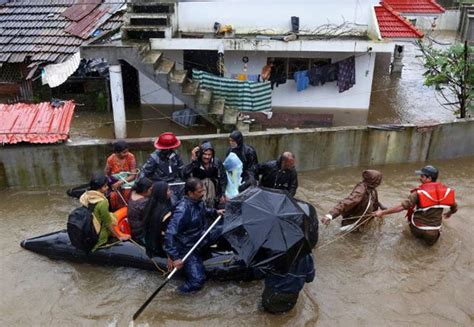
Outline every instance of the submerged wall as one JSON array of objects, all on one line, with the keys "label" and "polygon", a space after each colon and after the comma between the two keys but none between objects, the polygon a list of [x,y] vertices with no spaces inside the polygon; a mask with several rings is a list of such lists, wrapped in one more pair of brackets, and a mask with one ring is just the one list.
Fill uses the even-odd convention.
[{"label": "submerged wall", "polygon": [[[298,171],[330,167],[364,166],[446,159],[474,155],[474,118],[456,122],[427,127],[417,127],[413,125],[405,125],[390,129],[365,127],[350,127],[307,129],[272,132],[256,132],[245,135],[245,140],[256,148],[260,162],[277,157],[279,153],[289,150],[296,154]],[[4,146],[0,151],[0,187],[63,185],[71,185],[86,182],[92,173],[103,169],[107,155],[111,152],[111,140],[92,140],[87,142],[69,143],[58,145],[20,145]],[[186,163],[192,148],[206,139],[213,142],[218,156],[223,157],[227,146],[227,133],[217,135],[187,136],[180,137],[182,144],[180,151]],[[152,139],[129,139],[130,146],[140,165],[144,162],[153,148]]]}]

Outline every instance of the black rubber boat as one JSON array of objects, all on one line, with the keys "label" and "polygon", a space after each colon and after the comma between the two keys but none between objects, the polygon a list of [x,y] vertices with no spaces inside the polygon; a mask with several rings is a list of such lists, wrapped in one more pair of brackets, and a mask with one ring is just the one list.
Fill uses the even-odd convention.
[{"label": "black rubber boat", "polygon": [[[158,270],[152,260],[162,269],[166,271],[166,258],[158,257],[149,258],[145,253],[143,249],[130,242],[119,242],[111,246],[99,249],[93,253],[87,254],[83,251],[76,248],[71,244],[66,230],[62,230],[21,241],[21,246],[26,249],[48,257],[52,259],[63,260],[101,265],[130,267],[148,270]],[[216,280],[250,280],[260,278],[254,273],[254,269],[246,267],[243,262],[236,254],[231,251],[221,251],[215,250],[205,258],[204,263],[208,278]],[[312,239],[312,246],[316,245],[318,234],[318,222],[316,210],[311,204],[302,201],[298,201],[299,205],[310,218]]]}]

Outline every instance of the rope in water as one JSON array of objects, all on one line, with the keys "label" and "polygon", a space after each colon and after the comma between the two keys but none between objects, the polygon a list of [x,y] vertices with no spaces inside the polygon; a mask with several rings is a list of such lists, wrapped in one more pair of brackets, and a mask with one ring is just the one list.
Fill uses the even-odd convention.
[{"label": "rope in water", "polygon": [[[333,243],[340,239],[345,237],[346,236],[354,230],[360,227],[372,219],[366,219],[361,222],[348,231],[338,236],[324,244],[321,245],[316,248],[318,250],[327,246],[328,245]],[[373,214],[368,214],[364,216],[373,217]],[[361,219],[363,216],[360,216]],[[356,218],[358,217],[353,217]]]},{"label": "rope in water", "polygon": [[151,261],[155,266],[162,274],[164,276],[168,274],[169,273],[160,268],[158,264],[153,260],[153,258],[148,257],[148,255],[146,254],[146,250],[139,244],[137,242],[130,238],[129,240],[130,242],[138,247],[144,252]]}]

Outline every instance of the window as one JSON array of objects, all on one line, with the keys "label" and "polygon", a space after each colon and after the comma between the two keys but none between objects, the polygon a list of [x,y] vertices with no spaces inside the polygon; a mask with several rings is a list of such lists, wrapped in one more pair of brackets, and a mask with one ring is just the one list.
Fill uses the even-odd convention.
[{"label": "window", "polygon": [[331,63],[331,58],[268,58],[267,62],[273,61],[275,66],[280,74],[284,74],[290,79],[294,79],[293,74],[298,71],[309,70],[313,65],[318,66],[323,66]]},{"label": "window", "polygon": [[311,59],[307,58],[289,58],[288,63],[288,79],[294,79],[293,77],[294,73],[299,71],[308,70],[310,67],[310,63]]},{"label": "window", "polygon": [[315,67],[324,66],[330,64],[331,64],[331,59],[325,58],[313,58],[312,60],[311,58],[311,63],[310,67],[317,66]]}]

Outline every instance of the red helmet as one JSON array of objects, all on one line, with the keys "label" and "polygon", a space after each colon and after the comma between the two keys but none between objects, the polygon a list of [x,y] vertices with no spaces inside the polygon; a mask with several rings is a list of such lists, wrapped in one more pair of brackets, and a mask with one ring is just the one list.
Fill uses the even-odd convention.
[{"label": "red helmet", "polygon": [[173,149],[178,148],[181,144],[180,140],[178,139],[174,133],[170,132],[166,132],[162,134],[155,140],[154,144],[155,148],[160,150],[169,149]]}]

